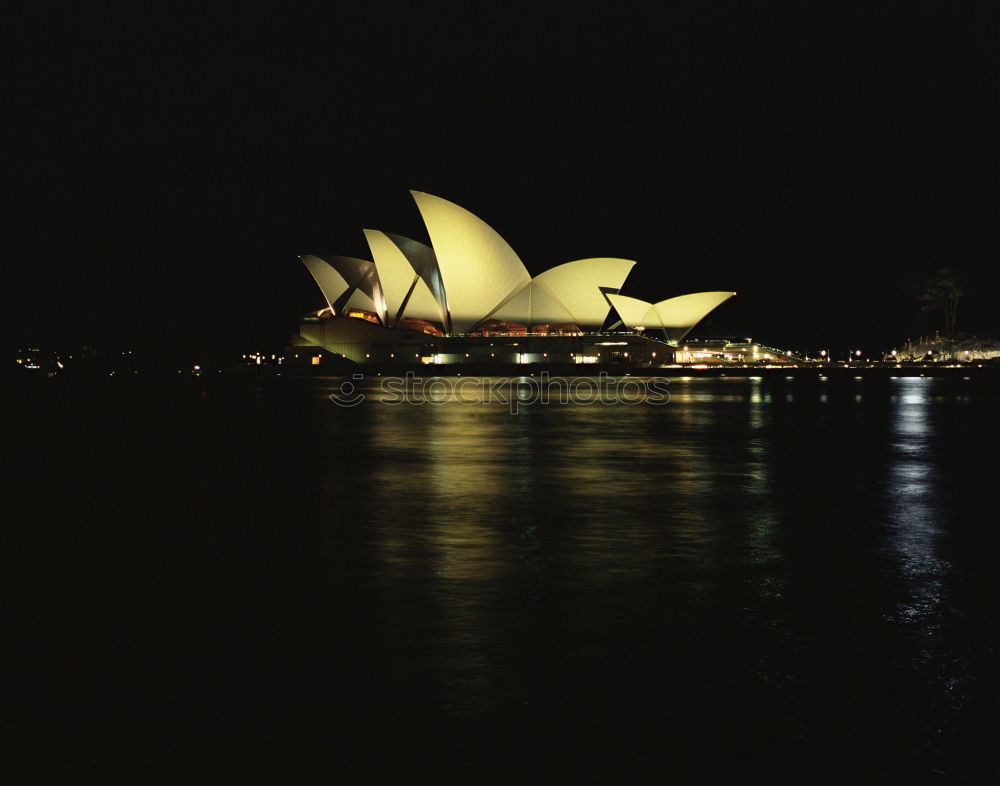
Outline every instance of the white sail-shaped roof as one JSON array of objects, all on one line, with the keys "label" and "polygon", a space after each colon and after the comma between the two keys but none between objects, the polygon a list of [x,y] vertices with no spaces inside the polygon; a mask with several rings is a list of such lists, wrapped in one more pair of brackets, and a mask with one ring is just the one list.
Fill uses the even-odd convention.
[{"label": "white sail-shaped roof", "polygon": [[664,326],[670,328],[689,326],[693,326],[719,305],[735,295],[735,292],[719,291],[694,293],[668,299],[656,304],[656,308]]},{"label": "white sail-shaped roof", "polygon": [[618,313],[626,327],[633,328],[641,327],[649,329],[662,329],[662,324],[654,304],[636,298],[608,293],[608,298],[612,305]]},{"label": "white sail-shaped roof", "polygon": [[396,327],[409,317],[439,323],[447,335],[469,333],[490,319],[519,323],[527,326],[573,324],[587,330],[600,330],[611,305],[628,327],[662,330],[672,339],[682,339],[703,317],[736,293],[717,291],[694,293],[665,300],[655,304],[618,294],[635,261],[613,258],[588,258],[558,265],[532,279],[515,252],[500,235],[472,213],[447,200],[423,192],[411,191],[434,247],[401,236],[374,230],[364,229],[375,262],[343,256],[303,255],[302,259],[319,286],[332,312],[341,315],[347,307],[374,312],[384,327]]},{"label": "white sail-shaped roof", "polygon": [[630,328],[663,329],[670,339],[681,340],[696,325],[719,305],[735,295],[735,292],[712,291],[710,292],[694,293],[669,299],[653,304],[634,298],[619,295],[609,294],[609,299],[625,325]]},{"label": "white sail-shaped roof", "polygon": [[661,301],[655,305],[659,319],[669,338],[680,340],[712,311],[737,293],[726,291],[709,291],[689,294]]},{"label": "white sail-shaped roof", "polygon": [[440,323],[446,332],[450,332],[448,320],[447,302],[439,268],[433,249],[426,245],[417,241],[397,234],[384,233],[403,254],[419,278],[404,306],[405,313],[399,317],[415,318]]},{"label": "white sail-shaped roof", "polygon": [[368,260],[336,255],[302,255],[301,258],[316,280],[334,314],[340,314],[346,306],[374,312],[385,325],[385,302],[374,263]]},{"label": "white sail-shaped roof", "polygon": [[564,263],[541,273],[532,280],[532,285],[559,300],[572,317],[569,321],[574,322],[583,329],[599,329],[607,317],[610,307],[604,293],[609,290],[618,293],[635,262],[630,260],[611,258],[591,258]]},{"label": "white sail-shaped roof", "polygon": [[416,277],[409,297],[405,303],[403,311],[398,316],[398,320],[405,318],[418,319],[445,324],[441,315],[441,308],[424,281],[420,278]]},{"label": "white sail-shaped roof", "polygon": [[349,307],[372,312],[378,315],[384,320],[383,312],[373,298],[368,295],[360,289],[356,289],[345,302],[343,307]]},{"label": "white sail-shaped roof", "polygon": [[576,322],[573,315],[566,307],[562,301],[538,285],[536,281],[532,281],[528,288],[530,293],[530,325],[572,324]]},{"label": "white sail-shaped roof", "polygon": [[324,260],[314,255],[300,255],[300,257],[321,290],[329,308],[334,312],[334,304],[349,287],[348,283],[339,272]]},{"label": "white sail-shaped roof", "polygon": [[490,318],[530,326],[548,324],[575,324],[576,320],[573,315],[559,299],[537,285],[534,280],[523,287],[519,292],[500,308],[493,313]]},{"label": "white sail-shaped roof", "polygon": [[530,275],[517,255],[500,235],[472,213],[444,199],[418,191],[411,191],[428,231],[446,292],[452,332],[465,333],[472,329],[530,281]]},{"label": "white sail-shaped roof", "polygon": [[415,241],[375,230],[365,229],[364,232],[373,256],[386,305],[388,324],[395,327],[405,318],[414,318],[443,323],[443,310],[424,279],[417,273],[417,267],[403,250],[404,247],[413,252],[413,246],[421,247],[433,256],[432,250]]},{"label": "white sail-shaped roof", "polygon": [[490,315],[490,319],[516,323],[527,326],[531,325],[531,288],[530,283],[520,290],[503,305]]},{"label": "white sail-shaped roof", "polygon": [[364,233],[372,254],[386,306],[387,325],[396,325],[400,308],[413,286],[416,275],[410,263],[395,244],[383,233],[377,230],[365,229]]}]

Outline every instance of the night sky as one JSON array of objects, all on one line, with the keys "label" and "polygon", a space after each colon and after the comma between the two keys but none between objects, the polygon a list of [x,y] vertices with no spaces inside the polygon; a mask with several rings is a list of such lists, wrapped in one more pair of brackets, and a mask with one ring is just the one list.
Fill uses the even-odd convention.
[{"label": "night sky", "polygon": [[225,353],[281,349],[301,314],[323,302],[296,255],[307,252],[367,255],[361,228],[371,227],[427,239],[408,189],[426,190],[469,208],[506,238],[532,273],[588,255],[638,259],[623,293],[653,301],[696,290],[731,289],[740,292],[701,332],[742,334],[796,349],[854,345],[880,350],[932,326],[918,321],[919,296],[928,273],[944,264],[961,269],[969,282],[958,320],[964,330],[998,331],[998,194],[1000,19],[997,2],[671,2],[640,10],[618,3],[455,4],[171,3],[4,3],[8,83],[5,98],[6,271],[11,274],[16,343],[119,345],[158,351]]}]

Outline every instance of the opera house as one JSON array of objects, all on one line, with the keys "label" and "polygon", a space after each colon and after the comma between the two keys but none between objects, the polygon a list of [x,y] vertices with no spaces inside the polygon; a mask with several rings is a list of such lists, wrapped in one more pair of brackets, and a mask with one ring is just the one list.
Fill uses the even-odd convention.
[{"label": "opera house", "polygon": [[300,257],[322,291],[326,306],[304,317],[290,348],[320,366],[325,351],[361,363],[628,363],[632,365],[659,365],[671,361],[678,344],[706,315],[736,293],[728,291],[709,291],[683,295],[653,303],[619,294],[635,261],[613,258],[590,258],[563,263],[532,277],[516,253],[496,231],[470,212],[447,200],[423,192],[411,191],[428,233],[431,245],[380,230],[364,229],[372,259],[308,254]]}]

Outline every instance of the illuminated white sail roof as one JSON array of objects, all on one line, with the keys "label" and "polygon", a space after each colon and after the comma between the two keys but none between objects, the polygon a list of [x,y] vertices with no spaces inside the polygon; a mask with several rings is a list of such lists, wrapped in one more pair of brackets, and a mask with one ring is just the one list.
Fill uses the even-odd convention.
[{"label": "illuminated white sail roof", "polygon": [[333,311],[333,305],[349,286],[344,278],[331,265],[315,255],[301,255],[301,259],[320,288],[329,308]]},{"label": "illuminated white sail roof", "polygon": [[625,325],[632,328],[663,329],[669,338],[680,340],[709,313],[719,305],[735,295],[735,292],[712,291],[685,295],[669,299],[653,304],[634,298],[619,295],[609,294],[609,299]]},{"label": "illuminated white sail roof", "polygon": [[598,329],[603,325],[610,308],[605,292],[618,293],[635,262],[630,260],[611,258],[591,258],[564,263],[542,273],[533,279],[532,285],[557,299],[572,316],[571,321],[584,329]]},{"label": "illuminated white sail roof", "polygon": [[341,314],[346,307],[353,307],[373,312],[385,323],[385,302],[375,267],[372,261],[336,255],[304,255],[300,257],[319,285],[329,306],[334,314]]},{"label": "illuminated white sail roof", "polygon": [[[428,247],[409,239],[375,230],[365,229],[364,233],[371,249],[386,305],[388,324],[395,327],[405,318],[415,318],[444,323],[443,309],[434,296],[425,280],[416,272],[421,263],[414,264],[410,256],[417,257],[426,250],[433,258],[433,251]],[[411,252],[409,256],[404,252],[404,247]]]},{"label": "illuminated white sail roof", "polygon": [[575,318],[560,300],[536,285],[534,280],[526,285],[512,298],[492,315],[491,319],[513,322],[527,326],[550,324],[575,324]]},{"label": "illuminated white sail roof", "polygon": [[409,262],[396,245],[383,233],[377,230],[365,229],[364,233],[373,257],[383,295],[385,300],[388,325],[395,325],[400,308],[410,291],[417,276]]},{"label": "illuminated white sail roof", "polygon": [[517,323],[527,326],[570,324],[586,330],[600,330],[612,305],[627,327],[663,330],[671,340],[683,338],[701,319],[735,293],[720,291],[694,293],[654,303],[618,294],[635,261],[615,258],[590,258],[564,263],[531,278],[518,256],[497,232],[463,207],[424,192],[411,191],[432,240],[433,248],[408,238],[376,230],[364,229],[375,262],[342,256],[302,255],[302,259],[319,286],[333,314],[341,315],[350,307],[373,312],[385,327],[396,327],[409,317],[438,323],[447,334],[468,333],[491,319]]},{"label": "illuminated white sail roof", "polygon": [[489,317],[492,319],[515,323],[527,326],[531,325],[531,288],[530,283],[521,289]]},{"label": "illuminated white sail roof", "polygon": [[649,329],[662,329],[662,324],[654,304],[635,298],[609,293],[608,298],[612,305],[618,313],[626,327],[633,328],[641,327]]},{"label": "illuminated white sail roof", "polygon": [[736,294],[735,292],[717,291],[709,291],[684,295],[659,302],[655,306],[665,328],[675,328],[692,326],[702,319],[712,310]]},{"label": "illuminated white sail roof", "polygon": [[[372,312],[384,319],[383,312],[373,298],[368,295],[360,289],[356,289],[351,294],[344,304],[340,311],[348,307]],[[340,312],[335,310],[335,314]]]},{"label": "illuminated white sail roof", "polygon": [[548,324],[574,324],[584,329],[600,329],[611,307],[604,292],[618,292],[634,262],[629,260],[606,258],[592,258],[565,263],[542,273],[533,279],[509,300],[492,314],[491,318],[530,326]]},{"label": "illuminated white sail roof", "polygon": [[422,319],[431,322],[440,322],[442,326],[446,324],[442,317],[442,310],[427,285],[420,277],[414,279],[414,284],[403,311],[398,318]]},{"label": "illuminated white sail roof", "polygon": [[385,233],[407,259],[419,279],[412,291],[409,299],[405,304],[405,313],[400,318],[406,317],[422,319],[432,322],[439,322],[444,328],[446,332],[450,331],[448,320],[447,301],[441,276],[433,249],[426,245],[415,240],[391,233]]},{"label": "illuminated white sail roof", "polygon": [[680,340],[712,311],[737,293],[726,291],[709,291],[684,295],[658,302],[655,307],[661,323],[669,338]]},{"label": "illuminated white sail roof", "polygon": [[502,237],[472,213],[444,199],[418,191],[411,191],[429,233],[446,294],[452,332],[463,333],[472,329],[530,281],[530,276],[519,258]]}]

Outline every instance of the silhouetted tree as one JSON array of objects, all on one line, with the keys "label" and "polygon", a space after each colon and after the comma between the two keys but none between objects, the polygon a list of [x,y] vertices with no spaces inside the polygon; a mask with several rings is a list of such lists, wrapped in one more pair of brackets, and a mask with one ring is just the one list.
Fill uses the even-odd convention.
[{"label": "silhouetted tree", "polygon": [[950,267],[945,266],[937,269],[928,280],[921,298],[925,312],[940,312],[944,320],[943,328],[946,335],[951,336],[955,333],[957,322],[957,311],[959,302],[964,294],[962,277],[957,271]]}]

